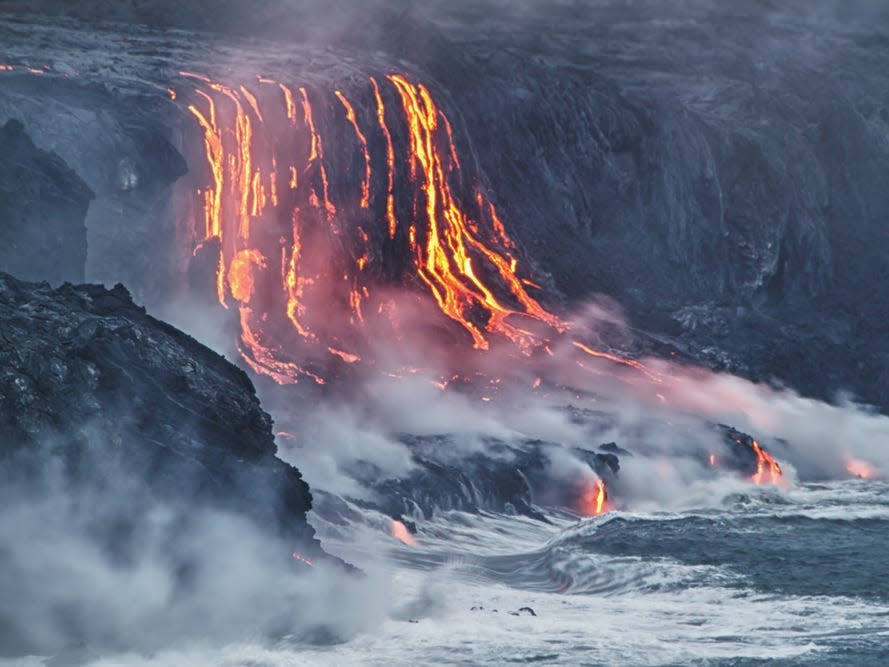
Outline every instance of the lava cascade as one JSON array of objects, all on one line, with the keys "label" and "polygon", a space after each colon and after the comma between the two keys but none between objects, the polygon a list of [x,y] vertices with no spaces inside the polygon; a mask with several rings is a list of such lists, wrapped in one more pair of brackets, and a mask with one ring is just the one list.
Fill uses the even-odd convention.
[{"label": "lava cascade", "polygon": [[225,85],[200,74],[181,72],[193,87],[170,92],[170,98],[186,107],[200,128],[206,165],[204,181],[195,193],[194,255],[214,254],[216,299],[226,308],[237,308],[241,325],[240,350],[246,362],[257,372],[285,385],[306,377],[322,384],[332,365],[368,362],[364,329],[370,318],[376,328],[382,323],[397,339],[395,303],[374,292],[377,285],[405,285],[425,289],[451,327],[463,331],[475,350],[487,350],[496,338],[506,339],[527,356],[568,327],[546,308],[528,291],[538,287],[521,267],[516,246],[484,192],[463,173],[452,126],[427,87],[399,74],[370,79],[354,100],[339,88],[331,94],[259,76],[252,85]]}]

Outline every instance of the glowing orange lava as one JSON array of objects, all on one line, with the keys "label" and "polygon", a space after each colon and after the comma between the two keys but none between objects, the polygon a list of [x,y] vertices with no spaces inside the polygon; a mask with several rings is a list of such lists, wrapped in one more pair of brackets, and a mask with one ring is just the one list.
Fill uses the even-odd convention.
[{"label": "glowing orange lava", "polygon": [[[488,350],[494,338],[507,340],[527,356],[539,349],[553,355],[549,339],[565,332],[568,326],[527,292],[541,287],[520,270],[517,250],[494,206],[475,185],[470,197],[458,196],[454,183],[465,187],[453,127],[426,87],[398,74],[369,79],[373,121],[363,127],[359,111],[342,90],[324,91],[287,85],[265,76],[255,78],[260,85],[227,85],[193,72],[180,72],[196,86],[174,94],[200,126],[207,177],[195,192],[201,219],[193,225],[197,248],[219,249],[215,291],[222,306],[238,308],[241,325],[240,348],[248,366],[280,383],[294,383],[307,376],[320,385],[331,361],[374,363],[361,346],[369,316],[394,328],[398,319],[393,302],[388,305],[373,293],[384,267],[409,261],[400,283],[425,288],[442,314],[458,326],[447,325],[454,334],[462,330],[475,349]],[[324,145],[344,136],[343,127],[353,135],[364,167],[355,175],[347,148],[336,144],[327,156]],[[583,352],[653,375],[641,363],[574,343]],[[373,165],[385,161],[385,179],[375,177]],[[375,180],[385,197],[373,195]],[[338,105],[345,113],[331,113]]]},{"label": "glowing orange lava", "polygon": [[585,516],[597,516],[608,510],[607,501],[608,496],[606,487],[604,481],[599,478],[594,481],[590,480],[584,484],[577,505],[578,511]]},{"label": "glowing orange lava", "polygon": [[341,91],[336,90],[335,94],[345,109],[347,119],[353,127],[361,148],[365,166],[364,177],[361,186],[361,197],[360,206],[368,209],[370,200],[371,163],[368,148],[367,139],[359,127],[354,109],[351,104]]},{"label": "glowing orange lava", "polygon": [[637,361],[612,354],[595,350],[587,345],[577,341],[572,341],[572,344],[578,349],[590,356],[603,359],[621,365],[629,367],[641,372],[654,381],[658,383],[662,382],[661,378],[648,370],[643,364]]},{"label": "glowing orange lava", "polygon": [[315,566],[312,560],[304,556],[297,551],[292,552],[292,558],[295,560],[303,563],[310,566]]},{"label": "glowing orange lava", "polygon": [[756,484],[780,484],[782,480],[782,470],[779,464],[775,458],[761,447],[758,442],[754,440],[752,446],[757,458],[757,470],[750,479]]},{"label": "glowing orange lava", "polygon": [[392,537],[409,546],[417,546],[417,540],[404,524],[404,523],[398,520],[393,520],[390,533]]},{"label": "glowing orange lava", "polygon": [[370,80],[374,92],[378,122],[386,142],[386,154],[388,185],[387,194],[386,219],[388,223],[389,237],[394,238],[397,228],[397,222],[394,209],[394,180],[395,156],[392,138],[385,119],[385,106],[376,80],[372,76]]},{"label": "glowing orange lava", "polygon": [[[532,333],[508,321],[509,316],[522,315],[541,321],[560,332],[566,327],[557,317],[544,310],[526,291],[514,273],[511,258],[496,248],[485,244],[472,230],[473,224],[452,193],[444,167],[453,145],[446,132],[441,138],[438,121],[441,115],[426,87],[421,84],[414,85],[401,75],[389,75],[389,79],[398,90],[409,131],[409,161],[411,174],[416,183],[417,208],[425,211],[425,243],[411,241],[417,273],[427,285],[443,313],[461,325],[471,335],[475,349],[488,349],[489,343],[481,327],[468,314],[474,307],[481,306],[489,315],[485,331],[504,335],[527,352],[539,342]],[[504,306],[479,276],[483,263],[496,274],[521,308]],[[447,148],[444,155],[438,146],[444,142]]]}]

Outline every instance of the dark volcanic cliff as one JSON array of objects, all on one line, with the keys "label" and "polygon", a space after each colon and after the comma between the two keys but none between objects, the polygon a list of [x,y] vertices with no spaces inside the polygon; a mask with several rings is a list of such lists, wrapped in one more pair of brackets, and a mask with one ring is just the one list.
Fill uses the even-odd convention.
[{"label": "dark volcanic cliff", "polygon": [[319,545],[304,518],[312,503],[308,488],[295,468],[277,459],[270,417],[264,412],[245,373],[180,331],[147,315],[120,285],[111,290],[91,285],[51,288],[45,284],[24,283],[0,274],[0,318],[3,344],[0,348],[0,438],[5,466],[28,460],[29,452],[46,449],[65,460],[73,474],[91,482],[91,473],[83,468],[95,457],[112,456],[114,464],[138,477],[152,495],[189,504],[206,504],[243,513],[273,533],[315,552]]},{"label": "dark volcanic cliff", "polygon": [[0,269],[26,280],[48,280],[54,283],[66,281],[83,282],[87,251],[87,233],[85,222],[88,207],[93,194],[84,182],[56,155],[38,149],[26,134],[23,124],[10,119],[0,130]]},{"label": "dark volcanic cliff", "polygon": [[[599,292],[614,297],[625,307],[633,325],[704,363],[761,380],[776,378],[810,395],[831,399],[845,390],[889,410],[889,343],[884,330],[889,310],[887,228],[889,197],[881,179],[889,166],[889,9],[869,0],[720,3],[714,0],[616,2],[386,2],[364,3],[266,0],[248,5],[229,1],[208,12],[204,3],[80,1],[5,2],[10,10],[101,20],[110,16],[125,23],[207,30],[207,45],[222,45],[243,63],[256,44],[239,41],[233,34],[255,36],[284,59],[294,44],[326,56],[294,59],[282,69],[307,69],[327,77],[323,63],[338,59],[384,70],[407,67],[432,86],[455,125],[459,152],[474,155],[480,183],[491,193],[508,227],[542,271],[550,274],[548,299],[580,303]],[[0,111],[34,110],[31,101],[74,97],[57,84],[31,83]],[[139,294],[141,277],[125,275],[128,249],[115,251],[109,243],[102,251]],[[115,119],[116,128],[146,124],[142,104],[135,104],[130,125]],[[170,51],[180,47],[175,32],[162,32]],[[27,36],[30,29],[24,22],[6,37]],[[49,120],[46,131],[65,133]],[[160,57],[150,49],[132,56]],[[168,251],[160,259],[175,265]]]},{"label": "dark volcanic cliff", "polygon": [[[134,599],[127,602],[127,619],[158,606],[167,625],[177,626],[176,613],[197,614],[181,601],[206,578],[223,577],[210,588],[253,573],[218,562],[247,544],[258,544],[246,564],[261,565],[284,587],[287,572],[302,567],[289,557],[294,550],[311,560],[325,557],[306,518],[312,498],[298,470],[277,458],[270,418],[262,409],[249,379],[241,370],[181,332],[145,314],[122,288],[24,283],[0,273],[0,521],[5,535],[0,550],[0,582],[4,591],[0,612],[0,646],[3,652],[51,651],[77,641],[146,645],[149,640],[117,624],[114,599],[152,567],[162,591],[169,586],[168,600]],[[229,604],[241,604],[254,595],[269,595],[268,585],[254,582]],[[78,578],[86,569],[92,577],[122,578],[105,592],[93,578],[80,590]],[[91,606],[96,616],[78,619],[65,610]],[[241,527],[213,532],[221,516]],[[208,630],[200,619],[188,618],[188,627]]]}]

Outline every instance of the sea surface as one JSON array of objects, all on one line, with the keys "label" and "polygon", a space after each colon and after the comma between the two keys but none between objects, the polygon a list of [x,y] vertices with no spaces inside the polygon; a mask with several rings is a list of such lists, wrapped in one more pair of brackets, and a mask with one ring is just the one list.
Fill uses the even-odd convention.
[{"label": "sea surface", "polygon": [[[312,654],[325,664],[422,664],[703,665],[889,665],[889,483],[853,480],[782,488],[750,486],[749,492],[734,492],[710,506],[679,512],[614,512],[576,522],[554,517],[552,527],[513,517],[443,517],[435,535],[421,536],[419,546],[401,550],[396,579],[411,591],[437,585],[445,603],[439,615],[406,625],[388,621],[381,632]],[[518,610],[531,607],[537,616]]]},{"label": "sea surface", "polygon": [[[447,513],[421,525],[413,547],[399,543],[383,530],[383,517],[367,515],[353,526],[336,526],[314,517],[326,548],[356,563],[380,582],[379,595],[387,597],[386,611],[352,637],[321,636],[309,641],[238,643],[226,646],[193,645],[148,656],[97,656],[84,664],[107,666],[205,665],[262,667],[309,665],[661,665],[741,666],[780,665],[889,665],[889,483],[849,480],[818,484],[798,484],[788,489],[752,486],[682,512],[610,512],[592,519],[550,514],[548,523],[512,516]],[[36,658],[19,664],[42,665]],[[336,599],[322,602],[336,607]]]}]

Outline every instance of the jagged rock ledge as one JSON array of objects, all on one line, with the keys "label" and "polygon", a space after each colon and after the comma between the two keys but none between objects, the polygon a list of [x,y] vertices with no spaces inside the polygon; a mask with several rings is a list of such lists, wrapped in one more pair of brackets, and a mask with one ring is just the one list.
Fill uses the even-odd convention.
[{"label": "jagged rock ledge", "polygon": [[[26,283],[0,272],[0,522],[15,533],[21,524],[11,507],[32,507],[54,497],[73,525],[61,527],[64,540],[73,532],[114,571],[136,571],[151,543],[152,508],[162,507],[171,533],[160,541],[163,562],[185,588],[194,576],[195,561],[174,543],[183,534],[200,543],[202,516],[232,517],[261,547],[256,567],[298,573],[321,561],[342,563],[324,553],[306,517],[313,499],[298,470],[277,458],[271,421],[244,372],[182,332],[146,314],[120,284],[111,290],[95,285],[51,287],[48,283]],[[0,545],[1,577],[32,605],[24,581],[35,576],[15,553],[41,547],[27,544],[32,531]],[[34,650],[34,644],[22,643],[24,620],[0,614],[0,653]],[[58,529],[54,508],[37,520],[37,535]],[[206,549],[224,549],[247,536],[227,533]],[[51,586],[32,591],[38,595],[65,596]],[[83,555],[59,551],[60,562]]]},{"label": "jagged rock ledge", "polygon": [[5,468],[19,462],[27,449],[65,457],[72,471],[92,453],[112,455],[123,469],[132,471],[152,494],[193,504],[209,504],[246,515],[274,534],[290,540],[310,555],[323,554],[306,517],[313,499],[298,470],[277,458],[270,415],[263,411],[247,374],[182,332],[146,314],[121,284],[110,290],[101,286],[65,284],[55,290],[45,283],[25,283],[0,272],[0,460]]}]

